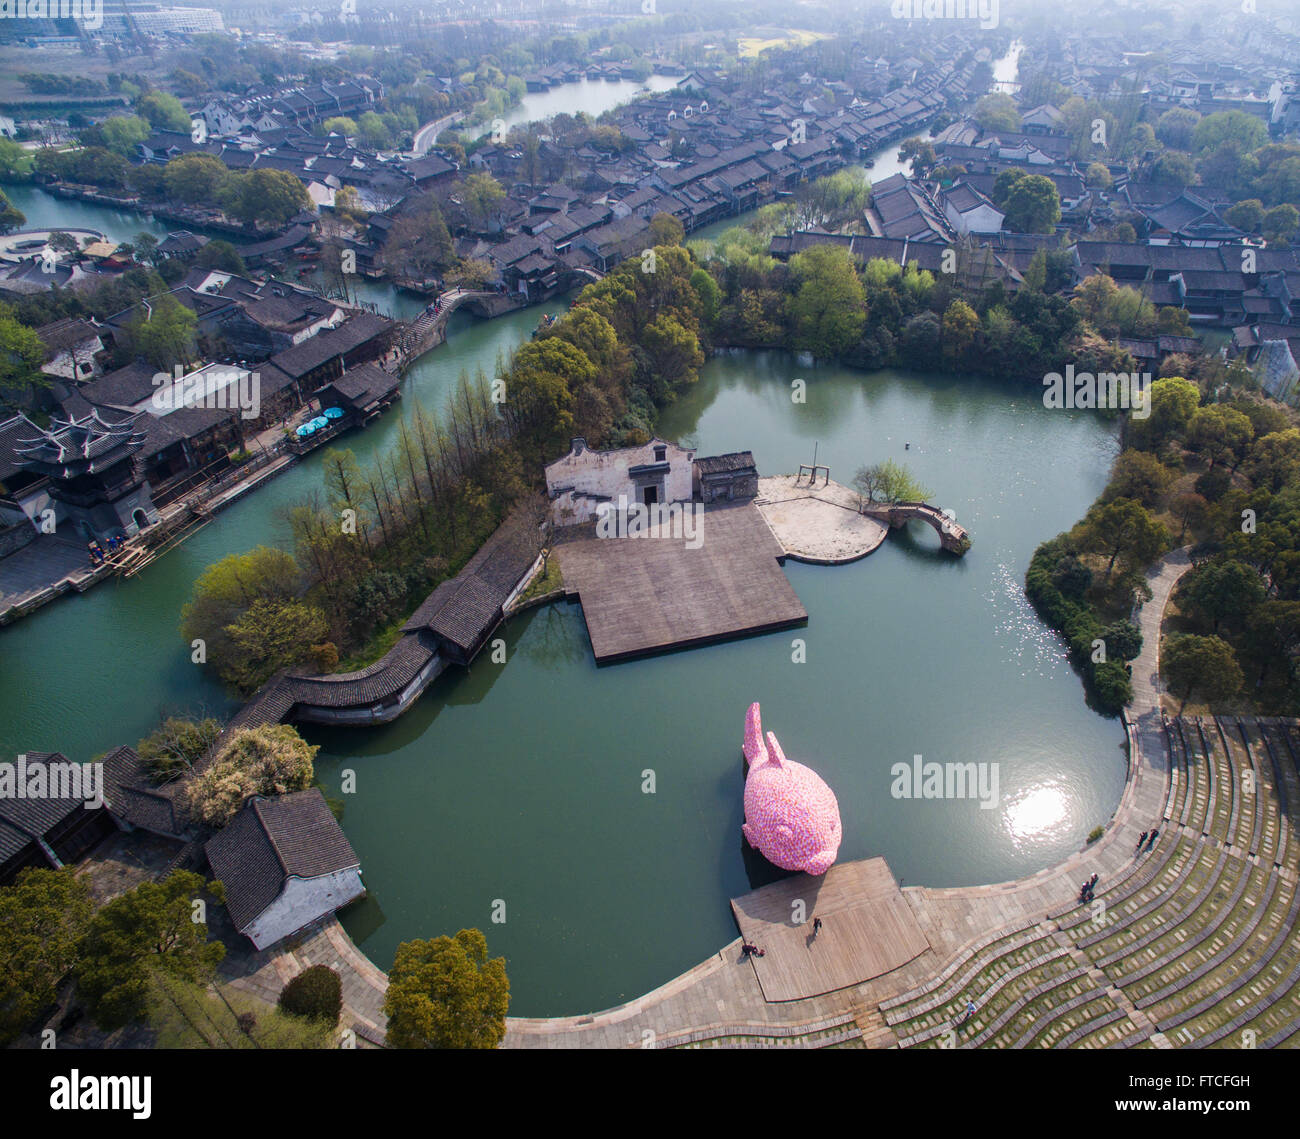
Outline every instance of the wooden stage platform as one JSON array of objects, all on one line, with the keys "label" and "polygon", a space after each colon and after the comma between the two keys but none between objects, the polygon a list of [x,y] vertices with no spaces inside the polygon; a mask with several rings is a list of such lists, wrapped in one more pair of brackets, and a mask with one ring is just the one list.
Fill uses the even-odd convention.
[{"label": "wooden stage platform", "polygon": [[[883,857],[834,865],[821,879],[799,874],[730,901],[743,940],[765,951],[765,956],[751,958],[765,1001],[774,1002],[804,999],[843,989],[891,972],[931,948]],[[805,923],[793,925],[796,900],[804,902]],[[823,919],[823,928],[813,937],[813,916]]]},{"label": "wooden stage platform", "polygon": [[691,549],[684,538],[653,537],[596,538],[593,529],[557,545],[567,595],[579,597],[597,663],[605,663],[803,624],[808,616],[777,560],[784,553],[758,509],[751,503],[709,506],[698,523],[697,548]]}]

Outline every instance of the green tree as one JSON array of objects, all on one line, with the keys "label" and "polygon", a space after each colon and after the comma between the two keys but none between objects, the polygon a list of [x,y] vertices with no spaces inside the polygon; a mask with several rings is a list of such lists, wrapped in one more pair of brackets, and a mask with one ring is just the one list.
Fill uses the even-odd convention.
[{"label": "green tree", "polygon": [[78,947],[90,920],[92,906],[87,885],[68,868],[55,871],[42,868],[28,868],[20,872],[14,884],[0,888],[0,960],[6,964],[0,975],[0,1045],[10,1044],[41,1011],[55,1002],[59,983],[76,964]]},{"label": "green tree", "polygon": [[963,357],[972,344],[981,327],[979,316],[971,306],[959,298],[955,298],[949,305],[944,314],[942,325],[943,347],[944,354],[951,360],[957,360]]},{"label": "green tree", "polygon": [[199,205],[209,205],[217,203],[220,189],[231,173],[224,163],[212,155],[194,153],[181,156],[168,162],[164,168],[164,185],[169,198],[183,203]]},{"label": "green tree", "polygon": [[789,316],[794,346],[821,358],[837,358],[858,343],[866,323],[866,293],[848,250],[838,246],[817,245],[791,258],[790,271],[797,288],[788,305]]},{"label": "green tree", "polygon": [[654,246],[667,245],[679,246],[683,243],[685,236],[684,228],[681,222],[671,214],[661,211],[651,218],[649,228],[650,244]]},{"label": "green tree", "polygon": [[179,99],[172,95],[159,91],[150,91],[139,98],[136,105],[137,112],[156,130],[182,131],[188,134],[191,129],[191,119]]},{"label": "green tree", "polygon": [[463,929],[454,936],[404,942],[398,946],[383,1007],[388,1019],[387,1042],[391,1048],[496,1048],[504,1037],[510,990],[503,957],[489,960],[486,939],[478,929]]},{"label": "green tree", "polygon": [[1187,108],[1173,108],[1161,114],[1156,123],[1155,134],[1161,143],[1176,150],[1186,151],[1191,149],[1194,131],[1201,117],[1199,113]]},{"label": "green tree", "polygon": [[226,631],[258,600],[268,599],[289,601],[297,599],[301,578],[299,567],[290,554],[271,547],[261,546],[244,554],[232,554],[209,566],[195,583],[190,600],[182,609],[181,628],[184,638],[206,663],[220,671],[235,660],[235,650]]},{"label": "green tree", "polygon": [[1247,472],[1254,483],[1274,493],[1300,478],[1300,429],[1289,428],[1284,430],[1270,432],[1257,440],[1246,463]]},{"label": "green tree", "polygon": [[205,884],[199,875],[186,871],[174,871],[161,881],[148,881],[109,902],[94,915],[78,949],[77,990],[96,1025],[110,1031],[147,1017],[151,974],[156,969],[194,983],[206,979],[224,955],[224,946],[218,941],[208,942],[206,922],[194,921],[194,903]]},{"label": "green tree", "polygon": [[351,137],[358,134],[358,125],[356,120],[346,116],[334,116],[324,120],[322,126],[326,134],[337,133],[346,137]]},{"label": "green tree", "polygon": [[318,607],[299,600],[259,599],[224,630],[234,653],[229,662],[220,671],[223,680],[235,686],[242,694],[251,695],[278,670],[311,658],[313,646],[323,643],[329,635],[329,621]]},{"label": "green tree", "polygon": [[1282,203],[1268,210],[1261,221],[1262,233],[1269,243],[1289,243],[1300,226],[1300,212],[1291,203]]},{"label": "green tree", "polygon": [[1255,568],[1229,558],[1216,558],[1195,569],[1183,586],[1183,593],[1188,603],[1211,623],[1213,632],[1218,634],[1222,620],[1242,621],[1252,609],[1266,599],[1267,591],[1265,583]]},{"label": "green tree", "polygon": [[32,155],[16,142],[7,138],[0,138],[0,182],[13,182],[24,181],[30,178],[32,166]]},{"label": "green tree", "polygon": [[236,274],[243,274],[246,270],[244,262],[237,250],[231,243],[222,239],[214,239],[205,244],[194,256],[193,263],[196,267],[215,269]]},{"label": "green tree", "polygon": [[[146,140],[152,132],[151,124],[146,119],[132,115],[111,117],[100,124],[106,148],[128,159],[135,155],[138,144]],[[188,118],[184,129],[189,130]]]},{"label": "green tree", "polygon": [[1029,174],[1016,181],[1006,196],[1004,206],[1007,227],[1018,232],[1029,233],[1051,233],[1061,216],[1059,192],[1051,179],[1043,175]]},{"label": "green tree", "polygon": [[1237,111],[1213,112],[1198,121],[1192,131],[1191,149],[1199,154],[1214,149],[1224,142],[1234,143],[1244,152],[1254,151],[1269,142],[1267,128],[1260,118],[1247,112]]},{"label": "green tree", "polygon": [[390,148],[393,143],[391,131],[381,116],[372,111],[365,111],[357,121],[357,133],[363,146],[376,151]]},{"label": "green tree", "polygon": [[1186,154],[1176,151],[1168,151],[1158,157],[1151,167],[1150,178],[1152,182],[1186,187],[1193,184],[1197,178],[1191,158]]},{"label": "green tree", "polygon": [[1117,458],[1109,482],[1103,496],[1106,501],[1122,498],[1128,498],[1140,502],[1144,507],[1153,508],[1168,489],[1175,475],[1153,455],[1127,447]]},{"label": "green tree", "polygon": [[301,181],[286,171],[266,169],[231,173],[223,182],[218,194],[222,210],[229,215],[249,225],[282,226],[298,213],[312,207],[311,199]]},{"label": "green tree", "polygon": [[1223,404],[1214,404],[1196,409],[1188,424],[1188,441],[1194,449],[1209,458],[1211,469],[1221,460],[1243,450],[1253,437],[1254,429],[1250,421],[1243,413]]},{"label": "green tree", "polygon": [[1111,189],[1113,185],[1113,179],[1107,167],[1099,162],[1093,162],[1086,168],[1085,181],[1088,187],[1105,191]]},{"label": "green tree", "polygon": [[1247,199],[1236,203],[1225,211],[1223,216],[1228,223],[1248,234],[1257,232],[1263,223],[1265,212],[1262,202],[1258,199]]},{"label": "green tree", "polygon": [[1166,528],[1159,522],[1137,501],[1121,498],[1108,503],[1095,505],[1083,521],[1085,547],[1110,555],[1105,578],[1108,582],[1117,560],[1123,557],[1129,568],[1141,568],[1151,563],[1169,548],[1170,537]]},{"label": "green tree", "polygon": [[467,176],[459,186],[459,197],[472,218],[481,227],[486,227],[490,219],[494,217],[499,206],[506,196],[505,190],[492,175],[485,173],[474,173]]},{"label": "green tree", "polygon": [[862,213],[870,203],[870,185],[864,172],[857,170],[842,170],[834,174],[805,183],[796,191],[794,203],[794,220],[799,229],[819,228],[835,231],[854,221],[860,220]]},{"label": "green tree", "polygon": [[1128,425],[1133,445],[1146,449],[1156,450],[1170,439],[1183,436],[1187,430],[1199,404],[1200,394],[1196,384],[1180,376],[1169,376],[1155,380],[1149,390],[1150,415],[1144,420],[1132,419]]},{"label": "green tree", "polygon": [[983,96],[976,102],[972,117],[985,130],[995,132],[1019,132],[1021,128],[1021,117],[1012,96],[998,92]]},{"label": "green tree", "polygon": [[1199,692],[1210,705],[1230,699],[1241,690],[1244,679],[1231,645],[1217,636],[1199,636],[1188,634],[1174,634],[1167,639],[1161,653],[1161,672],[1175,694],[1180,696],[1184,707],[1193,692]]},{"label": "green tree", "polygon": [[236,731],[212,762],[188,783],[186,791],[187,806],[194,817],[209,826],[224,827],[251,797],[279,795],[311,787],[314,779],[314,758],[320,747],[307,744],[291,724],[268,724]]},{"label": "green tree", "polygon": [[196,351],[196,337],[197,319],[194,313],[169,294],[164,294],[150,302],[127,326],[129,341],[136,354],[143,357],[161,371],[170,372],[175,365],[186,365],[193,359]]},{"label": "green tree", "polygon": [[48,380],[44,379],[39,370],[45,358],[46,348],[34,330],[19,322],[5,305],[0,304],[0,399],[16,400],[33,388],[48,386]]},{"label": "green tree", "polygon": [[860,469],[855,473],[852,484],[866,503],[882,502],[887,503],[924,501],[933,493],[920,484],[903,465],[889,459]]}]

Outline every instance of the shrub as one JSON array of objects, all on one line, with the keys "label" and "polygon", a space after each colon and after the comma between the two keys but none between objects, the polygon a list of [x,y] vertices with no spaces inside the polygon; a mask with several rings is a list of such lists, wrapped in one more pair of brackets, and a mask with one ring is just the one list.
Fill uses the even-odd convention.
[{"label": "shrub", "polygon": [[325,642],[321,644],[312,645],[309,651],[309,658],[316,671],[323,674],[332,672],[337,668],[340,657],[337,646],[332,642]]},{"label": "shrub", "polygon": [[1095,666],[1093,672],[1093,684],[1096,701],[1101,708],[1109,712],[1119,712],[1132,698],[1132,686],[1128,671],[1119,660],[1108,660]]},{"label": "shrub", "polygon": [[337,1024],[341,1013],[342,1003],[341,981],[338,974],[323,964],[310,967],[289,981],[279,996],[278,1004],[282,1011],[315,1020],[323,1020],[332,1026]]}]

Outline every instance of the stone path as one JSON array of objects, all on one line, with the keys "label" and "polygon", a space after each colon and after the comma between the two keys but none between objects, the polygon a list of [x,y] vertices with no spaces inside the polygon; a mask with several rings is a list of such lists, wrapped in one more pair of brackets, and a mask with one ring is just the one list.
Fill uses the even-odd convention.
[{"label": "stone path", "polygon": [[818,482],[816,486],[796,481],[796,475],[759,478],[759,492],[755,503],[788,556],[794,560],[819,564],[839,564],[856,560],[874,551],[888,535],[888,526],[859,512],[857,494],[842,484]]}]

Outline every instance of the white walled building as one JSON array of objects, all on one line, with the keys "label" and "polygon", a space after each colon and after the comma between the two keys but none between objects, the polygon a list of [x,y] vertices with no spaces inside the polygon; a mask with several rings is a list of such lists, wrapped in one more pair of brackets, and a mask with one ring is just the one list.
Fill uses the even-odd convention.
[{"label": "white walled building", "polygon": [[214,877],[223,882],[227,909],[237,929],[261,950],[364,895],[359,861],[317,787],[273,797],[251,799],[228,824],[204,845]]},{"label": "white walled building", "polygon": [[644,445],[605,451],[588,449],[584,439],[574,438],[570,452],[545,467],[547,489],[556,521],[561,524],[577,524],[590,521],[601,503],[612,503],[617,506],[621,495],[630,504],[652,504],[690,501],[693,493],[693,463],[695,452],[656,437]]}]

